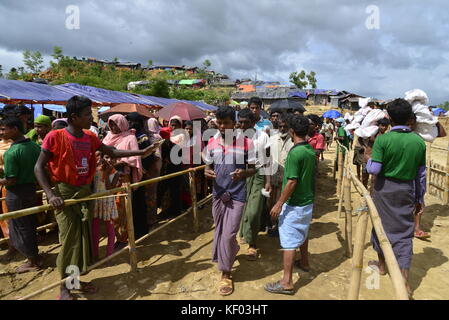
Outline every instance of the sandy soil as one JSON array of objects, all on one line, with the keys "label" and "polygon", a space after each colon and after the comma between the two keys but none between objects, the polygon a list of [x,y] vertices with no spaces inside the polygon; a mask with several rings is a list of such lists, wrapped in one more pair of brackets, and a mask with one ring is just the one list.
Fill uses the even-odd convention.
[{"label": "sandy soil", "polygon": [[[261,232],[259,237],[260,258],[255,262],[245,260],[246,246],[242,246],[234,267],[235,292],[231,296],[223,298],[216,293],[216,286],[219,275],[215,264],[211,262],[211,249],[214,230],[210,206],[206,206],[200,213],[201,225],[201,233],[195,234],[192,230],[191,217],[186,217],[172,224],[138,247],[139,264],[137,273],[130,275],[126,254],[90,273],[84,279],[93,281],[100,288],[97,294],[80,296],[80,299],[98,300],[103,299],[148,299],[152,300],[203,299],[207,300],[222,299],[278,299],[321,299],[340,300],[346,298],[349,285],[351,260],[346,258],[343,246],[344,220],[337,217],[338,200],[335,195],[335,184],[332,179],[331,163],[335,153],[332,149],[325,154],[326,161],[321,163],[313,222],[311,226],[309,247],[312,272],[306,273],[295,269],[294,275],[296,292],[295,296],[273,295],[263,291],[263,284],[278,279],[282,276],[282,263],[278,238],[272,238]],[[429,241],[415,240],[413,264],[411,271],[411,285],[415,292],[414,299],[449,299],[449,281],[446,276],[449,269],[449,250],[447,234],[449,227],[449,206],[443,206],[433,197],[427,196],[427,206],[423,220],[423,228],[431,232],[432,236]],[[0,265],[0,299],[15,299],[35,291],[58,280],[57,273],[52,267],[40,272],[20,275],[12,275],[12,270],[22,262],[18,255],[17,260],[9,265]],[[378,289],[368,289],[367,282],[371,283],[372,272],[363,270],[360,299],[394,299],[394,292],[388,276],[380,277]],[[47,265],[54,266],[58,248],[56,234],[49,234],[40,245],[40,250],[44,252]],[[364,257],[364,266],[377,257],[367,241]],[[38,296],[33,299],[55,299],[58,293],[56,288]],[[354,208],[358,207],[357,195],[354,194]],[[369,225],[366,239],[369,241],[371,225]],[[100,252],[104,254],[104,240]],[[358,217],[353,217],[354,227]]]}]

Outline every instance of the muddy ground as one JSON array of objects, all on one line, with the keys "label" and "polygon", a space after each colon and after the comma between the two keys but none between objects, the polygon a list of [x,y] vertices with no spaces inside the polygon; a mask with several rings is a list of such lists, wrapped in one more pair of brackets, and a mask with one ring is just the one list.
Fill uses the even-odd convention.
[{"label": "muddy ground", "polygon": [[[334,157],[334,148],[325,154],[326,161],[320,163],[314,218],[311,226],[309,247],[312,272],[306,273],[296,269],[294,275],[296,292],[295,296],[273,295],[262,290],[265,283],[279,279],[282,274],[282,264],[279,240],[260,233],[259,243],[260,257],[257,261],[247,261],[245,257],[246,246],[242,245],[234,267],[235,292],[231,296],[223,297],[217,294],[216,287],[219,276],[216,265],[211,262],[212,239],[214,230],[210,205],[200,211],[201,231],[197,234],[193,232],[192,219],[188,216],[168,226],[138,247],[138,273],[129,274],[128,255],[123,255],[84,276],[83,280],[92,280],[99,288],[98,294],[80,295],[80,299],[96,300],[105,299],[157,300],[198,299],[210,300],[219,299],[243,300],[248,299],[286,299],[297,300],[320,299],[341,300],[346,298],[349,286],[351,262],[345,255],[344,244],[344,220],[337,216],[338,199],[335,195],[335,183],[332,178],[331,164]],[[449,242],[447,234],[449,229],[449,207],[441,205],[441,201],[427,195],[427,206],[423,220],[423,230],[430,231],[432,236],[428,241],[414,240],[414,254],[410,277],[415,299],[449,299],[449,282],[447,275],[449,268]],[[39,272],[17,275],[11,272],[23,261],[19,255],[10,265],[0,265],[0,299],[15,299],[35,291],[58,280],[58,275],[54,267],[58,251],[57,234],[47,235],[40,245],[40,251],[45,253],[45,261],[49,268]],[[388,276],[381,277],[378,288],[368,289],[366,283],[373,284],[371,271],[363,270],[360,299],[394,299],[394,292]],[[368,243],[371,227],[369,223],[364,261],[364,270],[368,262],[377,256]],[[32,299],[56,299],[58,289],[52,289]],[[354,192],[354,208],[358,207],[357,196]],[[104,254],[105,244],[103,239],[100,253]],[[355,227],[357,219],[355,215],[352,220]]]}]

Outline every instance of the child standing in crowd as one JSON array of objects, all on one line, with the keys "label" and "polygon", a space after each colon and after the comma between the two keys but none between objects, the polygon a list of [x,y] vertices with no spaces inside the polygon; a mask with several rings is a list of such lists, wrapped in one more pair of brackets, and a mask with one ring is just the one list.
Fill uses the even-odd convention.
[{"label": "child standing in crowd", "polygon": [[[70,270],[69,265],[78,267],[80,274],[86,271],[91,261],[91,234],[90,213],[91,205],[87,202],[65,207],[63,199],[79,199],[92,194],[91,185],[97,167],[95,153],[98,150],[114,158],[118,158],[134,156],[146,156],[154,150],[152,146],[142,150],[118,150],[112,147],[104,145],[89,129],[93,120],[91,107],[93,102],[84,96],[74,96],[68,100],[66,107],[68,119],[68,127],[60,130],[55,130],[49,133],[44,140],[41,153],[35,167],[36,178],[46,194],[50,204],[56,209],[55,214],[60,234],[61,248],[56,261],[61,278],[65,278]],[[60,299],[65,300],[77,299],[63,283],[60,288]],[[87,293],[96,292],[96,288],[90,283],[81,282],[80,290]],[[55,184],[55,190],[51,189],[51,181]]]},{"label": "child standing in crowd", "polygon": [[325,121],[322,126],[321,133],[324,134],[326,143],[326,149],[329,150],[329,149],[332,144],[334,132],[334,126],[332,123],[330,118],[326,118]]},{"label": "child standing in crowd", "polygon": [[[426,185],[426,170],[425,161],[426,145],[421,137],[413,133],[407,125],[413,114],[411,105],[405,99],[396,99],[388,105],[387,109],[391,122],[392,127],[391,131],[380,136],[375,140],[371,157],[367,165],[367,173],[377,175],[373,192],[373,200],[379,213],[386,235],[391,244],[406,284],[410,298],[413,294],[408,282],[409,273],[413,252],[414,222],[414,212],[416,203],[423,203]],[[372,239],[373,247],[378,252],[379,262],[370,261],[369,265],[376,268],[380,274],[386,274],[385,259],[376,234],[373,229]]]},{"label": "child standing in crowd", "polygon": [[234,290],[231,274],[231,270],[239,250],[239,246],[236,237],[239,227],[246,199],[246,178],[255,174],[255,157],[252,142],[241,134],[236,135],[234,131],[235,121],[235,111],[230,107],[220,107],[216,114],[219,132],[209,140],[204,158],[207,165],[205,171],[206,178],[214,180],[213,189],[212,215],[216,225],[213,244],[213,262],[218,262],[218,268],[222,273],[218,293],[224,296],[232,294]]},{"label": "child standing in crowd", "polygon": [[[106,257],[113,253],[115,240],[115,232],[113,220],[118,218],[118,212],[115,200],[112,196],[111,198],[99,199],[95,200],[94,204],[92,228],[93,246],[92,250],[94,260],[98,260],[99,256],[99,241],[100,235],[99,233],[100,221],[104,221],[108,238]],[[94,187],[93,192],[96,193],[112,189],[121,185],[119,180],[120,176],[113,166],[116,160],[110,159],[108,155],[103,155],[97,150],[97,170],[94,179]]]},{"label": "child standing in crowd", "polygon": [[[40,147],[29,139],[25,138],[23,124],[19,118],[11,117],[2,121],[0,129],[4,139],[13,141],[12,145],[4,154],[5,167],[4,178],[0,180],[0,185],[5,186],[7,190],[6,197],[6,204],[9,212],[32,207],[37,205],[36,186],[36,179],[33,171],[40,152]],[[38,253],[37,237],[36,233],[37,221],[36,215],[29,215],[9,220],[9,235],[12,246],[29,260],[17,268],[15,272],[20,273],[39,270],[44,263]]]},{"label": "child standing in crowd", "polygon": [[284,272],[282,280],[265,285],[265,290],[272,293],[285,294],[294,294],[293,283],[292,276],[296,250],[306,241],[310,224],[312,217],[315,187],[316,154],[310,145],[307,143],[306,138],[309,128],[309,121],[305,116],[293,115],[290,120],[290,134],[292,135],[294,144],[288,155],[285,166],[283,181],[283,189],[280,197],[277,203],[271,210],[270,214],[273,220],[279,219],[279,233],[280,241],[283,252],[283,260]]}]

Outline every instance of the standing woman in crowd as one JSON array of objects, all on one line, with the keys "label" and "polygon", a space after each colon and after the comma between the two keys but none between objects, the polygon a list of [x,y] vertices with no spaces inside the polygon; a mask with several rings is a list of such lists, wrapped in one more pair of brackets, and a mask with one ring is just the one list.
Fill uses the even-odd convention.
[{"label": "standing woman in crowd", "polygon": [[[108,120],[109,132],[103,141],[105,145],[114,147],[118,149],[132,151],[139,150],[138,142],[134,133],[129,130],[129,123],[123,115],[119,114],[114,114]],[[135,237],[137,239],[148,233],[148,225],[146,215],[145,190],[140,188],[132,192],[132,202]],[[140,156],[134,156],[117,159],[116,169],[126,177],[122,180],[125,182],[135,183],[141,181],[143,174],[142,160]],[[120,206],[118,223],[116,227],[117,237],[117,248],[123,247],[127,243],[128,235],[126,229],[126,216],[122,206]]]},{"label": "standing woman in crowd", "polygon": [[[174,116],[169,120],[170,128],[170,135],[169,139],[166,139],[162,146],[162,157],[164,164],[164,171],[163,175],[166,175],[182,171],[183,167],[182,162],[182,148],[186,139],[186,134],[182,127],[182,120],[179,116]],[[161,220],[177,216],[180,214],[182,210],[181,194],[182,186],[185,180],[182,176],[178,176],[161,182],[161,193],[160,195],[162,211],[159,216]]]}]

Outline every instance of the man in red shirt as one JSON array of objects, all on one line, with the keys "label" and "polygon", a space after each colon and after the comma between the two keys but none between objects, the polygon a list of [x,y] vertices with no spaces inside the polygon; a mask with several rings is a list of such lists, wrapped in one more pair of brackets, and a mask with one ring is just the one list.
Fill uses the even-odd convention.
[{"label": "man in red shirt", "polygon": [[318,132],[318,128],[320,128],[322,124],[320,118],[316,115],[312,114],[307,116],[309,118],[310,124],[308,136],[309,136],[308,142],[312,147],[315,150],[317,157],[318,160],[321,154],[321,157],[322,161],[324,160],[323,155],[323,153],[325,149],[325,143],[324,136]]},{"label": "man in red shirt", "polygon": [[[143,150],[124,151],[102,144],[95,134],[88,130],[93,120],[91,107],[92,101],[84,96],[73,96],[67,103],[68,128],[51,131],[43,141],[41,153],[35,167],[35,173],[37,180],[45,192],[50,204],[56,209],[55,214],[60,234],[60,239],[62,246],[56,262],[62,279],[68,274],[80,274],[86,271],[91,261],[90,206],[88,202],[70,206],[64,208],[64,199],[72,199],[83,198],[91,194],[91,185],[96,169],[96,159],[95,154],[97,150],[114,158],[118,158],[134,156],[148,156],[158,147],[153,145]],[[70,289],[79,289],[87,293],[97,291],[91,283],[80,282],[81,287],[61,285],[60,300],[72,300],[76,298],[70,293]],[[51,181],[55,188],[52,190]]]}]

